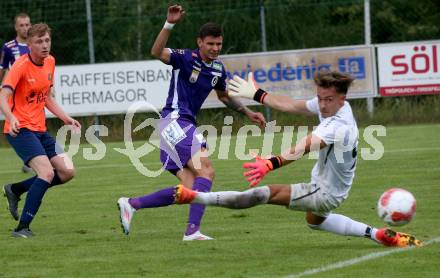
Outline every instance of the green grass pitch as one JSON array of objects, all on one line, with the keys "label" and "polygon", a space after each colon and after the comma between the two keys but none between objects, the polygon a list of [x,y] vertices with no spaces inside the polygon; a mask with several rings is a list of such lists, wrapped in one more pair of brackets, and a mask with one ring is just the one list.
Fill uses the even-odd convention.
[{"label": "green grass pitch", "polygon": [[[123,147],[123,143],[107,143],[107,153],[104,159],[97,161],[87,161],[79,154],[73,157],[78,173],[71,183],[48,190],[32,228],[36,236],[30,240],[11,238],[11,230],[16,224],[6,210],[5,198],[0,198],[0,277],[287,277],[322,267],[313,277],[433,277],[440,274],[440,243],[434,243],[424,247],[375,258],[337,269],[325,271],[326,266],[376,253],[391,250],[364,238],[344,237],[309,229],[305,223],[303,213],[267,205],[245,210],[231,210],[211,207],[206,210],[202,231],[217,240],[206,242],[181,242],[188,211],[188,206],[173,206],[162,208],[140,210],[134,217],[130,236],[123,235],[119,226],[116,201],[119,197],[143,195],[164,187],[175,185],[177,180],[167,172],[156,178],[147,178],[138,173],[127,157],[113,150],[114,147]],[[398,229],[416,235],[425,242],[440,237],[440,125],[387,126],[387,136],[378,138],[385,146],[385,155],[378,161],[359,160],[355,180],[349,197],[336,212],[377,227],[384,226],[376,214],[376,203],[381,193],[391,187],[402,187],[412,192],[417,200],[417,214],[413,222]],[[214,153],[213,162],[217,174],[213,190],[243,190],[248,187],[242,176],[242,163],[231,154],[230,160],[218,159]],[[290,184],[309,180],[314,160],[303,159],[268,175],[263,182]],[[10,148],[1,148],[0,153],[0,185],[21,180],[29,176],[20,172],[21,162]],[[158,152],[154,151],[143,160],[151,168],[159,167]],[[248,138],[248,148],[261,148],[262,137]],[[275,152],[279,152],[280,134],[275,136]],[[360,147],[367,147],[362,139]]]}]

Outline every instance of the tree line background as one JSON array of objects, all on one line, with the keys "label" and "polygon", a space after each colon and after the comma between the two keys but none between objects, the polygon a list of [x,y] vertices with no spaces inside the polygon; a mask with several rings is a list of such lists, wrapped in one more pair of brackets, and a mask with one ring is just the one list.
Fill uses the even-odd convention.
[{"label": "tree line background", "polygon": [[[255,52],[262,51],[260,16],[260,8],[264,6],[268,51],[364,44],[364,27],[363,0],[240,0],[183,0],[178,2],[186,9],[186,17],[175,29],[169,43],[170,47],[195,47],[195,38],[201,25],[209,20],[220,23],[225,28],[224,54]],[[149,0],[90,0],[93,28],[93,33],[96,62],[112,62],[150,59],[149,50],[166,17],[167,8],[170,2]],[[59,65],[85,64],[90,62],[89,57],[86,8],[86,0],[67,0],[63,1],[43,0],[7,0],[0,3],[0,42],[14,39],[13,17],[21,11],[29,14],[33,23],[46,22],[53,30],[53,53]],[[422,40],[440,39],[440,2],[436,0],[420,0],[416,1],[398,0],[371,0],[371,25],[372,43],[383,43]]]}]

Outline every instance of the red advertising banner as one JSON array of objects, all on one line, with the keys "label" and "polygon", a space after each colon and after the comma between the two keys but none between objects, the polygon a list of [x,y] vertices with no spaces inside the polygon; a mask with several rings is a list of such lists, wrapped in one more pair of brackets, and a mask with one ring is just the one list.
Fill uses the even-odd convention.
[{"label": "red advertising banner", "polygon": [[440,75],[439,71],[440,65],[440,41],[432,42],[416,42],[396,44],[378,45],[378,63],[379,91],[382,96],[421,95],[419,94],[440,94]]}]

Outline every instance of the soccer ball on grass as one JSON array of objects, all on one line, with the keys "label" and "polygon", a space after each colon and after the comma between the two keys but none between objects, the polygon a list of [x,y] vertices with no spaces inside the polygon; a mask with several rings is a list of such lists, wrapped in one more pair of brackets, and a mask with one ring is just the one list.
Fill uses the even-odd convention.
[{"label": "soccer ball on grass", "polygon": [[416,201],[413,195],[409,191],[399,188],[391,188],[383,193],[380,197],[377,206],[378,214],[381,219],[386,223],[393,226],[400,226],[404,225],[408,223],[412,220],[415,215],[416,209]]}]

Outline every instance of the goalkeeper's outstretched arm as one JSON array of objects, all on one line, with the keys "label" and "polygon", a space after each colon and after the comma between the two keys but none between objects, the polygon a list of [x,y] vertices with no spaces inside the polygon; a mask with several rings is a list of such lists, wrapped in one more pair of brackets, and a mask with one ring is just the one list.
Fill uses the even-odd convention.
[{"label": "goalkeeper's outstretched arm", "polygon": [[240,97],[245,98],[252,99],[265,105],[277,110],[284,112],[296,114],[309,115],[315,115],[307,109],[306,105],[306,101],[302,100],[295,100],[290,97],[286,96],[276,95],[271,94],[257,87],[255,81],[254,82],[252,71],[248,76],[248,81],[243,79],[238,76],[234,76],[234,78],[229,81],[229,95],[232,97]]},{"label": "goalkeeper's outstretched arm", "polygon": [[268,159],[264,159],[260,157],[256,157],[256,161],[252,162],[244,163],[243,166],[244,168],[248,169],[244,174],[244,175],[249,183],[250,187],[257,185],[269,172],[298,160],[308,153],[312,151],[316,151],[325,147],[326,147],[326,143],[319,137],[315,135],[311,134],[302,139],[299,143],[291,147],[278,156],[274,156]]}]

